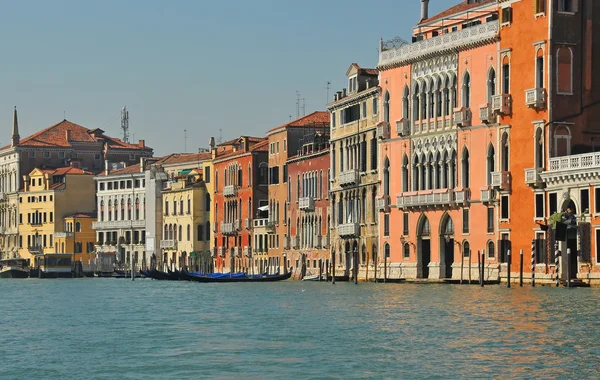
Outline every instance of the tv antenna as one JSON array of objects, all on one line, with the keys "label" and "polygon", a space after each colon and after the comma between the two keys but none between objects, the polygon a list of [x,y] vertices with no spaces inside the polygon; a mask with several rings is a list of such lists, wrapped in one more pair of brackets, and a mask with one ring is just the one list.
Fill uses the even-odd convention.
[{"label": "tv antenna", "polygon": [[187,129],[184,129],[184,153],[187,153]]},{"label": "tv antenna", "polygon": [[129,117],[128,112],[126,106],[122,108],[121,113],[121,127],[123,131],[123,140],[125,143],[129,143]]},{"label": "tv antenna", "polygon": [[327,97],[326,100],[326,105],[329,101],[329,93],[331,82],[329,81],[327,81],[326,86]]}]

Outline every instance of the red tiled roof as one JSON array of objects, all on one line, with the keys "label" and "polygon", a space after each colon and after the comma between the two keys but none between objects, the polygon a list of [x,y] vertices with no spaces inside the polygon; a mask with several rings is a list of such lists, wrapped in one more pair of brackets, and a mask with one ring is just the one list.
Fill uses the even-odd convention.
[{"label": "red tiled roof", "polygon": [[[66,120],[66,119],[58,123],[32,135],[21,139],[18,146],[23,147],[71,147],[73,142],[78,143],[89,143],[100,142],[104,144],[108,144],[109,149],[146,150],[152,150],[148,147],[141,147],[136,144],[126,143],[117,138],[110,137],[104,134],[104,131],[98,128],[91,130],[82,126]],[[67,141],[67,130],[69,134],[69,138]]]},{"label": "red tiled roof", "polygon": [[315,125],[324,126],[329,126],[330,120],[330,116],[329,112],[323,111],[315,111],[315,112],[285,124],[279,126],[268,131],[271,132],[282,128],[297,127],[307,127]]},{"label": "red tiled roof", "polygon": [[241,136],[239,137],[231,140],[218,144],[218,146],[223,146],[236,144],[238,142],[244,137],[246,138],[248,142],[252,143],[256,143],[261,141],[265,138],[258,137],[248,136]]},{"label": "red tiled roof", "polygon": [[268,151],[268,147],[269,143],[268,140],[264,139],[260,142],[251,147],[251,149],[250,150],[254,152],[255,151]]},{"label": "red tiled roof", "polygon": [[37,169],[44,173],[54,175],[94,175],[91,172],[82,170],[83,169],[72,167],[60,167],[62,168],[50,169],[46,168],[42,169]]},{"label": "red tiled roof", "polygon": [[[140,168],[141,164],[139,163],[137,164],[132,165],[125,167],[125,168],[112,171],[109,170],[108,176],[109,175],[116,175],[133,174],[140,173]],[[100,174],[105,175],[106,175],[106,171],[105,171]]]},{"label": "red tiled roof", "polygon": [[376,69],[370,68],[364,68],[360,67],[357,63],[352,63],[351,66],[356,68],[359,74],[375,75],[376,77],[379,73],[380,72]]},{"label": "red tiled roof", "polygon": [[211,159],[212,155],[210,152],[202,152],[200,153],[174,153],[164,157],[154,163],[158,164],[167,165],[202,161]]},{"label": "red tiled roof", "polygon": [[433,21],[441,19],[446,18],[455,14],[467,11],[470,9],[495,2],[497,0],[484,0],[480,2],[470,4],[465,0],[458,4],[447,9],[433,16],[426,19],[420,21],[419,24],[427,23]]}]

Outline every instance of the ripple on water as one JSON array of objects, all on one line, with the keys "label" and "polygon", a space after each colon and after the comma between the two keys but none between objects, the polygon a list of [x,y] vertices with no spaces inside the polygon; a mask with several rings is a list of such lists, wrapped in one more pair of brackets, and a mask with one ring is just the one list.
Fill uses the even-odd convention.
[{"label": "ripple on water", "polygon": [[55,280],[0,280],[2,307],[0,315],[0,356],[4,361],[2,378],[34,378],[149,379],[210,377],[218,379],[299,377],[316,379],[337,378],[422,378],[597,377],[600,359],[597,304],[600,299],[600,290],[593,289],[520,288],[393,284],[347,284],[285,282],[273,284],[202,284],[182,282],[135,281],[107,279]]}]

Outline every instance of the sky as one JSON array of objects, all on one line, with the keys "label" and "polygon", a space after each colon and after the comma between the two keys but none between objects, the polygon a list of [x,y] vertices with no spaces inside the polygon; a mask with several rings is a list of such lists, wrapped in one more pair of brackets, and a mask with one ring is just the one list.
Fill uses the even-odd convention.
[{"label": "sky", "polygon": [[[24,137],[59,122],[64,118],[91,129],[100,128],[113,137],[122,137],[120,126],[120,110],[125,105],[130,112],[130,140],[144,139],[158,156],[174,152],[194,152],[208,146],[210,136],[227,140],[241,135],[264,136],[268,130],[296,118],[297,91],[304,100],[306,114],[324,109],[327,102],[327,82],[331,83],[328,98],[346,86],[345,72],[353,61],[364,67],[375,67],[378,59],[378,41],[398,36],[408,40],[420,16],[420,0],[382,0],[375,2],[360,0],[257,0],[253,1],[157,0],[90,0],[16,1],[0,0],[0,52],[0,129],[0,146],[10,141],[13,109],[16,105],[19,115],[20,136]],[[455,4],[461,0],[430,0],[430,16]]]}]

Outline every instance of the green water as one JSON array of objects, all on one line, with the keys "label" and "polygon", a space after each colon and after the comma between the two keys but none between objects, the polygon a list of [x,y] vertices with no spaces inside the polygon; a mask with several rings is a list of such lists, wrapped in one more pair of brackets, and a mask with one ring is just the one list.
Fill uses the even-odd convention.
[{"label": "green water", "polygon": [[111,279],[21,280],[0,279],[0,286],[0,379],[177,379],[298,378],[302,379],[369,378],[409,379],[428,378],[600,378],[600,289],[513,288],[442,285],[311,283],[291,281],[268,284],[210,284]]}]

